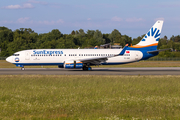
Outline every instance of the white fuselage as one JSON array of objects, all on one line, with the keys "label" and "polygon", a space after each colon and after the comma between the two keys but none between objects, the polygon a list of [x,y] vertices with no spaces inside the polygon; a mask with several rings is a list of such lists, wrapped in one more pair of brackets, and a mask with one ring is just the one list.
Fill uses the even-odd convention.
[{"label": "white fuselage", "polygon": [[25,50],[17,52],[13,55],[7,58],[6,60],[11,63],[18,65],[18,64],[27,65],[57,65],[62,64],[67,61],[74,60],[72,61],[76,60],[77,61],[81,59],[96,58],[100,57],[113,56],[113,57],[109,57],[108,60],[100,64],[123,64],[131,62],[139,61],[143,56],[142,52],[141,51],[129,50],[124,53],[124,55],[120,56],[116,56],[114,57],[114,55],[118,55],[122,50],[123,49],[33,49],[31,50]]}]

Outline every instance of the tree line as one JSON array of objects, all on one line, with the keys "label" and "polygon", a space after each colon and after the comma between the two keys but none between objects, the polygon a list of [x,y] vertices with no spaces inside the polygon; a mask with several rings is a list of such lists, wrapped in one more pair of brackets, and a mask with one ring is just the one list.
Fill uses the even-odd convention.
[{"label": "tree line", "polygon": [[[87,48],[97,46],[99,46],[103,44],[111,43],[112,45],[115,43],[119,43],[122,47],[126,44],[133,45],[137,44],[144,36],[144,35],[132,39],[132,38],[126,35],[122,35],[118,30],[114,29],[111,33],[107,34],[105,34],[98,30],[89,30],[85,32],[81,29],[74,31],[74,30],[69,34],[63,34],[57,29],[53,29],[51,32],[47,33],[39,34],[35,32],[30,28],[23,28],[17,29],[13,31],[12,30],[7,28],[8,27],[0,27],[0,46],[1,50],[0,55],[2,57],[6,57],[11,55],[16,52],[21,50],[32,49],[51,49],[60,48],[58,49],[67,48],[71,48],[76,49],[80,47],[81,48]],[[170,51],[165,51],[160,53],[159,56],[164,57],[180,57],[180,35],[176,36],[173,36],[169,39],[165,36],[159,40],[158,49],[172,48],[174,52]]]}]

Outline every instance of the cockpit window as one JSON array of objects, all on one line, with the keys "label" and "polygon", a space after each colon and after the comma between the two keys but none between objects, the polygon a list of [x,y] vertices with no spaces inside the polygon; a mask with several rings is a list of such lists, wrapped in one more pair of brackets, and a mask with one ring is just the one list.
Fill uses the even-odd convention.
[{"label": "cockpit window", "polygon": [[13,54],[13,56],[19,56],[19,54]]}]

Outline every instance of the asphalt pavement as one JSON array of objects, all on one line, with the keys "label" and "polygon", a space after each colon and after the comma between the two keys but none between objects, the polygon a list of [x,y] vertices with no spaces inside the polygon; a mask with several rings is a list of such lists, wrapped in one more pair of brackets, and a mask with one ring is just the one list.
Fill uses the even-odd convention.
[{"label": "asphalt pavement", "polygon": [[73,69],[55,68],[25,68],[25,70],[23,71],[19,68],[0,68],[0,75],[180,75],[180,67],[145,67],[139,68],[135,67],[133,68],[92,68],[92,71],[84,71],[81,69]]}]

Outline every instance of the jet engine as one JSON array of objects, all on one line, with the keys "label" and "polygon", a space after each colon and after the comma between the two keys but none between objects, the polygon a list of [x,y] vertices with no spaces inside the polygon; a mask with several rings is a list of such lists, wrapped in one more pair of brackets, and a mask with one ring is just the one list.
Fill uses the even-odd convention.
[{"label": "jet engine", "polygon": [[83,68],[83,63],[79,61],[65,61],[64,64],[64,68]]}]

